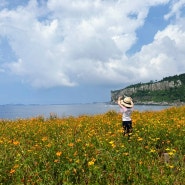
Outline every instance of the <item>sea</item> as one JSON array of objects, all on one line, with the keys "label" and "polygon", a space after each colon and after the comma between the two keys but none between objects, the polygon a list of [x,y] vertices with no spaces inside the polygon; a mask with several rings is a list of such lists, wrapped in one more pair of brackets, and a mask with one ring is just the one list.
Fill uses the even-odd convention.
[{"label": "sea", "polygon": [[[105,113],[113,110],[120,113],[120,109],[118,105],[114,105],[106,103],[91,103],[89,104],[80,104],[50,105],[22,105],[0,105],[0,119],[6,119],[11,120],[20,119],[24,119],[42,116],[42,117],[47,118],[51,116],[56,116],[59,118],[67,117],[72,116],[76,117],[82,115],[93,115]],[[148,105],[135,105],[133,110],[142,111],[157,111],[169,108],[169,106]]]}]

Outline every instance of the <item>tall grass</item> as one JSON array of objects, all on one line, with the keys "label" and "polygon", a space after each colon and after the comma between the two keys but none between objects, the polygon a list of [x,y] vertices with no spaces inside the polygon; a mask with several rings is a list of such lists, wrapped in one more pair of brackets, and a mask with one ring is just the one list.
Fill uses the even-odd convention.
[{"label": "tall grass", "polygon": [[78,117],[71,117],[57,118],[57,116],[51,116],[47,119],[40,117],[29,119],[20,119],[12,121],[0,120],[0,184],[5,185],[70,185],[74,184],[87,185],[118,185],[131,184],[136,185],[141,184],[154,185],[158,184],[162,185],[183,184],[185,179],[185,107],[173,107],[168,109],[160,111],[134,112],[132,117],[134,130],[130,139],[122,135],[121,118],[121,114],[111,111],[104,114],[91,116],[86,115],[82,115]]}]

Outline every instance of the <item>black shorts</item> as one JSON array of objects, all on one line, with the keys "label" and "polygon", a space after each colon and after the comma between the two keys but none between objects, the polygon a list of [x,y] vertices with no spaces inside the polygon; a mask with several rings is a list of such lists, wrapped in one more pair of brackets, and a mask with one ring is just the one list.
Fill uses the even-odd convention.
[{"label": "black shorts", "polygon": [[132,121],[122,121],[122,125],[124,129],[126,132],[130,132],[132,128]]}]

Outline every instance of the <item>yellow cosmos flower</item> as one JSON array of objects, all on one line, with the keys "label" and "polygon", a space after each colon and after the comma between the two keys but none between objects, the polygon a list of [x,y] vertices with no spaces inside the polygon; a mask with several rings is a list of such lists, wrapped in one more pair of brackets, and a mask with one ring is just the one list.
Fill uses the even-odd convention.
[{"label": "yellow cosmos flower", "polygon": [[171,156],[175,154],[171,151],[172,152],[168,152],[168,154]]},{"label": "yellow cosmos flower", "polygon": [[139,163],[141,165],[144,163],[140,160]]},{"label": "yellow cosmos flower", "polygon": [[56,159],[55,158],[54,163],[58,163],[59,161],[60,160]]},{"label": "yellow cosmos flower", "polygon": [[16,170],[15,169],[11,169],[9,173],[11,174],[15,173]]},{"label": "yellow cosmos flower", "polygon": [[19,145],[21,143],[18,141],[14,141],[13,144],[15,145]]},{"label": "yellow cosmos flower", "polygon": [[74,143],[69,143],[68,146],[73,147],[74,145]]},{"label": "yellow cosmos flower", "polygon": [[90,166],[94,165],[94,161],[89,161],[88,164],[88,166]]},{"label": "yellow cosmos flower", "polygon": [[62,154],[63,153],[59,151],[57,152],[56,153],[57,156],[61,156]]},{"label": "yellow cosmos flower", "polygon": [[123,153],[124,156],[129,156],[129,153],[125,152],[127,153]]},{"label": "yellow cosmos flower", "polygon": [[114,141],[110,141],[109,144],[111,144],[111,145],[114,149],[116,146],[114,143]]},{"label": "yellow cosmos flower", "polygon": [[17,164],[15,164],[13,168],[15,169],[20,167],[19,166],[18,164]]},{"label": "yellow cosmos flower", "polygon": [[93,163],[97,160],[94,158],[92,158],[92,160],[88,162],[88,166],[91,166],[95,164]]},{"label": "yellow cosmos flower", "polygon": [[109,143],[112,144],[114,144],[114,141],[110,141]]},{"label": "yellow cosmos flower", "polygon": [[77,139],[76,143],[77,141],[77,143],[81,142],[81,139]]},{"label": "yellow cosmos flower", "polygon": [[78,154],[78,152],[76,150],[75,153],[72,155],[77,156]]},{"label": "yellow cosmos flower", "polygon": [[122,143],[121,148],[124,148],[126,146],[123,144]]},{"label": "yellow cosmos flower", "polygon": [[50,148],[52,146],[50,142],[49,144],[46,145],[46,147]]},{"label": "yellow cosmos flower", "polygon": [[150,152],[151,153],[153,153],[157,151],[155,149],[151,149]]},{"label": "yellow cosmos flower", "polygon": [[75,162],[79,164],[80,162],[80,160],[78,158]]},{"label": "yellow cosmos flower", "polygon": [[137,141],[142,141],[143,139],[144,138],[138,137]]},{"label": "yellow cosmos flower", "polygon": [[45,137],[43,137],[41,140],[44,142],[45,141],[49,138]]},{"label": "yellow cosmos flower", "polygon": [[170,156],[174,155],[176,152],[176,150],[174,149],[167,148],[166,150]]}]

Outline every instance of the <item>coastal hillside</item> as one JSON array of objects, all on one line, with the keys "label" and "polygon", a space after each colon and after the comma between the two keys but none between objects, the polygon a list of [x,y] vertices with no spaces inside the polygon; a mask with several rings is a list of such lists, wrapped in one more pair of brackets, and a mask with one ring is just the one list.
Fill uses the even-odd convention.
[{"label": "coastal hillside", "polygon": [[122,95],[130,96],[132,97],[135,103],[140,104],[177,104],[185,103],[185,73],[182,74],[168,77],[166,77],[159,81],[151,81],[147,83],[140,83],[133,85],[131,85],[123,89],[111,91],[111,103],[112,103],[116,102],[119,96],[124,96]]}]

